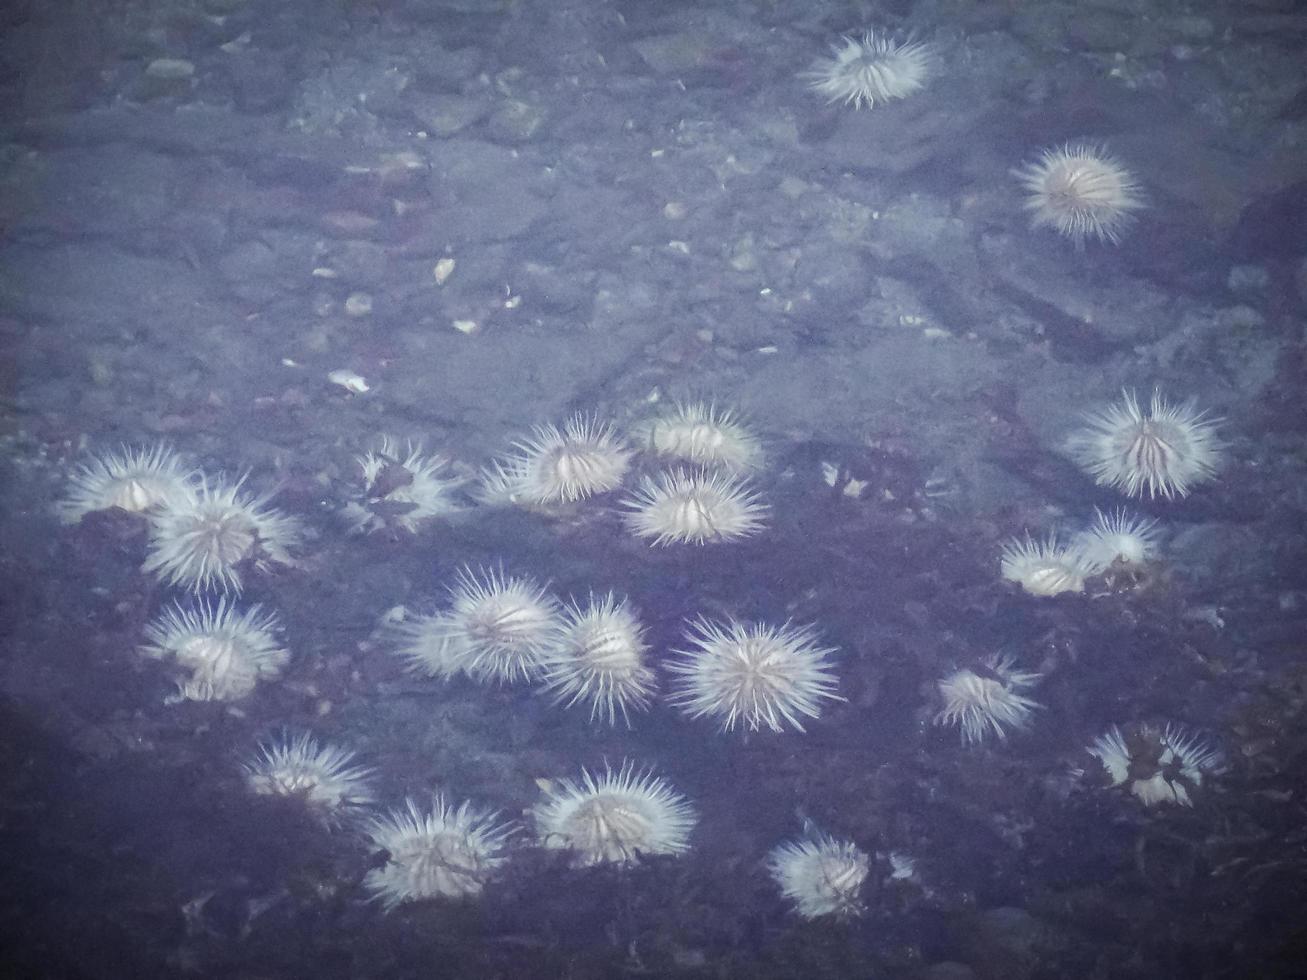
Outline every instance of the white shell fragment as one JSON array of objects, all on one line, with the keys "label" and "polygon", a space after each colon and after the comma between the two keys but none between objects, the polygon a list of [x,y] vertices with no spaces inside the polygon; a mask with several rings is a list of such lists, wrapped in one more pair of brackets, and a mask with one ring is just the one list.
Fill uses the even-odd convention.
[{"label": "white shell fragment", "polygon": [[354,393],[364,393],[369,391],[370,387],[362,376],[349,369],[337,369],[327,374],[327,380]]},{"label": "white shell fragment", "polygon": [[347,316],[358,318],[370,315],[373,310],[373,299],[370,294],[363,292],[355,292],[348,296],[344,305],[344,310]]},{"label": "white shell fragment", "polygon": [[146,68],[146,74],[153,78],[171,80],[189,79],[195,75],[195,67],[193,63],[184,59],[158,58],[150,62]]}]

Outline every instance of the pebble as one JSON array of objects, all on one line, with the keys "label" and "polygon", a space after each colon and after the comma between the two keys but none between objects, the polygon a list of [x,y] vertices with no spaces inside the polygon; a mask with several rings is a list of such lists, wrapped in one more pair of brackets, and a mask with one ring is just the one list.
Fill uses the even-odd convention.
[{"label": "pebble", "polygon": [[327,374],[327,379],[334,384],[340,386],[353,393],[364,393],[369,391],[370,387],[362,376],[349,369],[337,369]]}]

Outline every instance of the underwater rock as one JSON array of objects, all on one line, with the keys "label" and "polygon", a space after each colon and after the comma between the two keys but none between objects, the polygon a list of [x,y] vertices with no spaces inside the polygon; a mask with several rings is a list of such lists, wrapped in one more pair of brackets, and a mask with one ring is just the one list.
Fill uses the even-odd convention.
[{"label": "underwater rock", "polygon": [[1050,927],[1023,909],[1012,907],[998,907],[973,915],[962,927],[966,933],[960,941],[967,954],[967,959],[978,976],[992,980],[1026,980],[1042,974],[1045,958],[1053,952],[1055,937]]}]

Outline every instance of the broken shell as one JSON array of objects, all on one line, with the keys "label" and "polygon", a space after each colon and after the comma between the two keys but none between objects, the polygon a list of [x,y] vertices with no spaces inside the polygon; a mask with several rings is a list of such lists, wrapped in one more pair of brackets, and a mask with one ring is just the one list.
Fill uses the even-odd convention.
[{"label": "broken shell", "polygon": [[353,371],[348,369],[337,369],[327,374],[327,379],[334,384],[338,385],[354,393],[365,393],[371,389],[364,378]]},{"label": "broken shell", "polygon": [[183,59],[159,58],[150,62],[146,68],[146,75],[156,79],[178,81],[192,78],[195,73],[195,64]]},{"label": "broken shell", "polygon": [[347,316],[357,318],[371,315],[373,308],[373,299],[370,294],[363,292],[355,292],[348,296],[344,305],[344,310]]}]

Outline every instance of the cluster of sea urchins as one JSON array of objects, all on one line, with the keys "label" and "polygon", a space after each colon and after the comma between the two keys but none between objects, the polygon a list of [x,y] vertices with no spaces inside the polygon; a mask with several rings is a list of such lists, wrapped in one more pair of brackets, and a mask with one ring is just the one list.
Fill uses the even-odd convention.
[{"label": "cluster of sea urchins", "polygon": [[[1215,475],[1223,455],[1213,421],[1191,403],[1174,404],[1155,391],[1146,410],[1128,390],[1117,404],[1088,415],[1085,428],[1068,439],[1066,453],[1098,483],[1137,497],[1175,499]],[[1037,159],[1013,171],[1024,190],[1032,228],[1052,228],[1082,248],[1088,239],[1116,243],[1145,202],[1137,179],[1099,143],[1071,142],[1041,151]],[[1028,534],[1003,546],[1001,575],[1035,597],[1084,592],[1087,580],[1121,568],[1134,575],[1157,555],[1157,522],[1120,511],[1098,515],[1094,526],[1063,544],[1053,532],[1038,540]],[[868,109],[911,96],[923,89],[942,62],[934,45],[914,40],[900,41],[868,30],[860,37],[846,36],[832,47],[831,57],[817,61],[805,75],[811,87],[832,102]],[[1038,704],[1028,695],[1042,675],[1019,669],[1010,655],[998,652],[939,681],[942,704],[936,723],[958,726],[965,742],[978,742],[1026,726]],[[1158,762],[1154,781],[1134,780],[1134,795],[1148,805],[1162,802],[1191,803],[1185,785],[1194,786],[1220,763],[1216,752],[1174,726],[1158,731],[1143,725],[1133,756],[1116,728],[1089,747],[1118,785],[1140,768],[1140,757]],[[851,876],[857,863],[846,860],[841,864]]]},{"label": "cluster of sea urchins", "polygon": [[[1133,392],[1126,391],[1120,402],[1087,415],[1085,426],[1066,441],[1066,453],[1100,484],[1133,496],[1172,500],[1186,496],[1192,487],[1216,476],[1225,450],[1215,431],[1217,424],[1191,402],[1176,405],[1155,391],[1145,411]],[[1146,580],[1148,567],[1157,559],[1161,534],[1157,519],[1137,516],[1120,507],[1108,513],[1096,509],[1094,525],[1063,540],[1053,531],[1038,539],[1027,532],[1003,545],[999,562],[1001,577],[1028,595],[1043,598],[1087,591],[1091,582],[1104,593]],[[1148,806],[1166,802],[1188,805],[1203,776],[1221,768],[1220,753],[1179,726],[1167,724],[1160,731],[1142,721],[1131,728],[1139,734],[1129,746],[1116,727],[1088,747],[1118,785],[1147,769],[1148,779],[1133,778],[1134,795]],[[1038,704],[1027,695],[1042,675],[1017,669],[1011,656],[997,654],[975,668],[956,672],[938,684],[945,705],[936,721],[959,726],[967,742],[1025,727]]]},{"label": "cluster of sea urchins", "polygon": [[[544,796],[528,813],[530,834],[486,808],[437,795],[376,811],[371,768],[359,764],[352,750],[302,732],[285,732],[261,743],[243,768],[252,793],[296,798],[326,826],[358,826],[386,860],[365,878],[365,887],[388,908],[411,900],[476,896],[522,843],[569,852],[575,865],[630,865],[644,855],[684,853],[690,846],[695,808],[663,778],[633,763],[540,781]],[[235,605],[244,572],[289,562],[301,535],[296,522],[240,488],[211,481],[164,447],[105,456],[77,472],[60,512],[71,522],[92,510],[118,508],[146,514],[154,529],[144,567],[195,595],[169,608],[148,626],[144,654],[171,660],[182,670],[179,698],[233,700],[246,696],[260,679],[277,676],[289,660],[275,615]],[[563,602],[529,577],[464,567],[441,609],[394,623],[395,649],[417,673],[447,680],[536,684],[557,702],[588,709],[591,721],[613,724],[651,706],[660,687],[637,611],[611,591]],[[579,415],[561,427],[541,426],[484,474],[482,500],[548,510],[619,490],[637,451],[671,467],[645,480],[625,501],[629,528],[655,543],[727,541],[743,536],[723,529],[759,526],[763,506],[742,481],[762,460],[760,444],[734,413],[699,403],[679,404],[622,439],[613,427]],[[669,703],[691,718],[709,718],[722,730],[800,730],[838,695],[832,657],[812,626],[703,618],[690,622],[681,648],[664,666]],[[1217,751],[1179,727],[1139,724],[1110,730],[1087,748],[1106,785],[1126,786],[1141,804],[1192,804],[1195,789],[1221,764]],[[862,909],[861,888],[878,862],[886,880],[913,878],[914,862],[899,852],[871,855],[847,840],[809,830],[772,850],[767,865],[780,890],[803,916],[855,914]],[[1001,574],[1038,597],[1082,589],[1084,579],[1109,567],[1145,565],[1157,554],[1157,526],[1121,511],[1105,514],[1064,548],[1054,540],[1013,542],[1005,549]],[[447,460],[386,440],[358,460],[365,491],[346,504],[345,519],[352,530],[419,529],[429,520],[463,509]],[[980,743],[1026,727],[1040,705],[1030,696],[1042,675],[1019,668],[1011,655],[995,653],[940,680],[938,724],[957,726],[965,743]],[[1194,464],[1170,457],[1182,445],[1208,452],[1200,475],[1214,473],[1216,444],[1201,416],[1180,418],[1157,397],[1147,418],[1128,395],[1124,408],[1096,415],[1076,444],[1120,455],[1126,442],[1148,443],[1147,419],[1202,427],[1187,443],[1168,430],[1164,446],[1129,449],[1129,459],[1154,468],[1154,477],[1112,481],[1122,487],[1167,486],[1178,494],[1197,478]],[[706,491],[725,487],[732,511]],[[684,485],[694,491],[661,497],[662,489]]]},{"label": "cluster of sea urchins", "polygon": [[238,603],[246,575],[293,563],[293,553],[302,543],[300,522],[270,506],[268,497],[246,492],[243,478],[232,482],[208,476],[165,445],[126,449],[95,458],[74,472],[58,509],[65,523],[78,523],[87,513],[116,509],[142,515],[150,522],[150,538],[143,569],[188,595],[166,608],[147,626],[142,655],[171,662],[177,668],[177,700],[234,700],[247,696],[259,680],[278,676],[291,656],[281,642],[278,616],[255,605],[244,608]]},{"label": "cluster of sea urchins", "polygon": [[[1121,403],[1088,415],[1086,428],[1068,439],[1068,453],[1098,482],[1134,496],[1183,497],[1191,486],[1215,476],[1223,449],[1214,432],[1215,423],[1189,404],[1176,406],[1154,392],[1148,411],[1143,411],[1133,393],[1124,393]],[[1001,577],[1028,595],[1042,598],[1085,592],[1090,581],[1134,583],[1143,580],[1148,566],[1157,559],[1161,534],[1156,519],[1136,516],[1121,508],[1108,513],[1097,511],[1093,525],[1064,541],[1053,531],[1038,539],[1028,532],[1003,544],[999,563]],[[943,678],[938,685],[942,707],[935,722],[958,727],[969,744],[1027,727],[1039,705],[1030,695],[1043,675],[1018,668],[1011,654],[996,654]],[[1191,790],[1220,766],[1220,753],[1178,726],[1167,725],[1153,742],[1151,756],[1141,735],[1132,756],[1116,728],[1090,745],[1089,751],[1120,784],[1126,771],[1136,772],[1154,762],[1152,781],[1136,782],[1135,796],[1147,805],[1168,802],[1191,805]],[[1156,731],[1141,724],[1140,731]]]},{"label": "cluster of sea urchins", "polygon": [[549,510],[617,491],[623,487],[637,450],[662,468],[644,473],[622,499],[624,524],[631,535],[655,545],[708,544],[736,541],[758,533],[765,525],[767,508],[749,482],[749,474],[762,464],[761,444],[735,413],[705,402],[680,402],[649,422],[637,426],[629,439],[621,437],[612,425],[584,415],[574,416],[562,426],[540,425],[514,442],[509,453],[494,462],[482,475],[481,497],[484,502]]},{"label": "cluster of sea urchins", "polygon": [[[1146,408],[1127,390],[1119,402],[1087,415],[1085,427],[1066,442],[1066,453],[1099,484],[1135,497],[1175,499],[1216,475],[1224,451],[1213,420],[1191,402],[1172,403],[1156,390]],[[1075,141],[1043,150],[1037,158],[1012,172],[1027,194],[1025,205],[1032,229],[1051,228],[1071,240],[1079,250],[1090,239],[1116,244],[1145,202],[1138,180],[1101,144]],[[1110,514],[1098,513],[1095,525],[1063,544],[1053,532],[1038,540],[1028,534],[1003,546],[1000,574],[1030,595],[1045,597],[1085,591],[1087,580],[1119,568],[1134,575],[1157,555],[1157,522],[1118,510]],[[867,109],[908,97],[923,89],[943,61],[933,45],[915,40],[901,41],[870,31],[860,37],[846,36],[804,75],[812,88],[832,101]],[[960,727],[964,741],[975,742],[1026,726],[1037,703],[1027,695],[1042,675],[1018,669],[1011,655],[995,654],[938,682],[943,706],[935,721]],[[1151,741],[1157,758],[1191,759],[1192,765],[1172,765],[1177,777],[1195,786],[1201,773],[1217,767],[1218,753],[1169,726]],[[1116,728],[1089,748],[1119,783],[1124,780],[1126,744]],[[1191,801],[1178,783],[1165,790],[1135,791],[1144,803]]]},{"label": "cluster of sea urchins", "polygon": [[[1089,141],[1074,141],[1042,150],[1037,158],[1012,171],[1027,195],[1025,204],[1032,228],[1051,228],[1071,240],[1080,249],[1088,239],[1116,243],[1145,202],[1137,180],[1102,144]],[[924,89],[944,61],[934,44],[913,40],[900,41],[870,30],[860,37],[846,36],[831,48],[831,57],[817,60],[803,75],[812,89],[830,101],[867,109],[909,97]]]},{"label": "cluster of sea urchins", "polygon": [[[584,414],[571,417],[562,424],[541,424],[514,440],[509,450],[483,470],[475,495],[484,506],[517,506],[541,512],[561,512],[580,503],[622,491],[630,475],[632,460],[640,453],[660,466],[655,472],[644,472],[622,498],[624,523],[632,535],[656,545],[721,543],[747,538],[764,528],[767,508],[749,482],[749,473],[762,465],[761,444],[735,413],[704,402],[679,402],[662,415],[635,428],[628,440],[612,424]],[[466,482],[452,474],[448,459],[423,453],[421,447],[383,438],[378,448],[358,457],[361,490],[342,512],[353,531],[418,530],[424,523],[462,510],[457,492]]]},{"label": "cluster of sea urchins", "polygon": [[[278,676],[290,659],[276,615],[238,602],[246,574],[289,563],[302,538],[299,523],[235,484],[211,479],[164,445],[100,457],[76,472],[59,512],[71,524],[90,512],[115,508],[141,514],[152,523],[151,545],[142,567],[190,595],[164,609],[147,627],[141,653],[176,665],[178,700],[239,700],[261,680]],[[666,468],[642,481],[623,501],[630,532],[655,544],[728,542],[759,531],[766,510],[746,476],[762,462],[760,443],[734,413],[703,403],[682,403],[633,431],[630,444],[607,425],[579,415],[560,427],[540,426],[484,474],[482,502],[550,509],[619,489],[636,448]],[[592,720],[613,723],[649,706],[658,687],[637,613],[626,600],[609,593],[563,604],[530,579],[466,568],[449,591],[448,608],[400,624],[398,652],[423,674],[507,683],[533,680],[559,702],[587,706]],[[388,860],[366,876],[365,886],[388,907],[418,898],[475,896],[502,865],[519,832],[488,809],[436,795],[379,814],[374,808],[373,769],[358,762],[354,750],[301,731],[285,731],[260,743],[243,767],[250,792],[296,799],[327,826],[359,826]],[[683,650],[669,667],[670,701],[691,717],[709,717],[722,729],[799,729],[837,694],[830,649],[819,645],[815,629],[789,624],[743,623],[731,619],[690,623]],[[642,855],[683,853],[696,819],[694,809],[666,780],[627,761],[616,768],[541,781],[545,795],[529,814],[537,846],[568,849],[577,865],[636,863]],[[351,531],[419,530],[431,520],[464,509],[450,462],[415,445],[386,440],[357,459],[363,489],[346,502],[341,515]]]},{"label": "cluster of sea urchins", "polygon": [[[289,659],[275,614],[237,604],[246,575],[291,563],[302,538],[299,524],[235,482],[209,478],[162,445],[99,457],[74,474],[60,513],[70,523],[95,510],[117,508],[146,515],[152,527],[144,569],[189,594],[148,625],[142,653],[177,665],[179,699],[236,700],[283,670]],[[734,412],[688,401],[637,427],[627,439],[609,424],[585,415],[533,428],[482,473],[475,496],[483,503],[555,511],[622,490],[638,453],[660,467],[640,474],[620,500],[628,533],[655,546],[732,542],[762,531],[769,511],[749,479],[762,462],[761,444]],[[637,613],[625,598],[606,592],[563,603],[529,578],[466,567],[450,589],[445,609],[402,621],[396,650],[415,670],[437,678],[537,684],[560,703],[588,708],[591,720],[611,724],[653,704],[659,685]],[[522,834],[489,810],[436,795],[376,814],[369,770],[350,750],[302,732],[265,740],[244,767],[251,792],[298,798],[330,827],[354,816],[386,861],[367,874],[365,887],[388,908],[417,899],[474,897],[493,878]],[[666,668],[671,703],[689,716],[713,719],[722,730],[798,730],[837,694],[830,649],[820,645],[814,627],[726,619],[691,622],[683,647]],[[635,863],[643,855],[684,853],[696,819],[694,808],[661,777],[629,763],[541,782],[544,795],[528,814],[537,846],[566,849],[578,865]],[[1156,392],[1146,410],[1129,391],[1119,403],[1089,416],[1065,450],[1097,482],[1132,496],[1173,499],[1215,475],[1222,453],[1213,422],[1190,404],[1173,405]],[[1100,145],[1075,142],[1049,149],[1015,173],[1026,192],[1032,227],[1053,228],[1081,247],[1089,239],[1116,242],[1144,201],[1136,179]],[[466,507],[448,459],[386,439],[358,459],[360,488],[341,512],[350,531],[414,531]],[[1144,566],[1157,552],[1157,523],[1116,510],[1064,545],[1055,537],[1013,539],[1003,549],[1000,574],[1034,597],[1084,591],[1086,581],[1110,568]],[[1141,804],[1190,804],[1202,778],[1220,768],[1219,753],[1179,726],[1138,723],[1106,732],[1087,747],[1106,785],[1126,787]],[[814,89],[833,101],[869,109],[923,89],[941,62],[933,45],[870,33],[845,38],[806,75]],[[772,850],[767,866],[781,891],[804,917],[857,914],[874,858],[850,841],[807,831]],[[1020,668],[1010,654],[994,653],[940,680],[938,723],[957,727],[968,744],[1025,728],[1039,705],[1031,696],[1042,675]],[[910,857],[876,855],[891,879],[913,876]]]},{"label": "cluster of sea urchins", "polygon": [[[417,673],[445,680],[461,674],[478,681],[508,683],[533,681],[569,707],[578,703],[589,707],[591,720],[616,721],[649,706],[657,688],[654,671],[648,664],[645,631],[627,600],[609,593],[563,604],[532,579],[508,575],[498,570],[475,572],[465,568],[449,591],[448,607],[435,613],[408,618],[399,625],[397,651]],[[666,669],[673,676],[671,701],[691,716],[715,719],[722,730],[802,730],[804,718],[818,718],[822,702],[838,697],[830,659],[835,651],[820,645],[813,627],[724,620],[691,622],[683,649]]]}]

